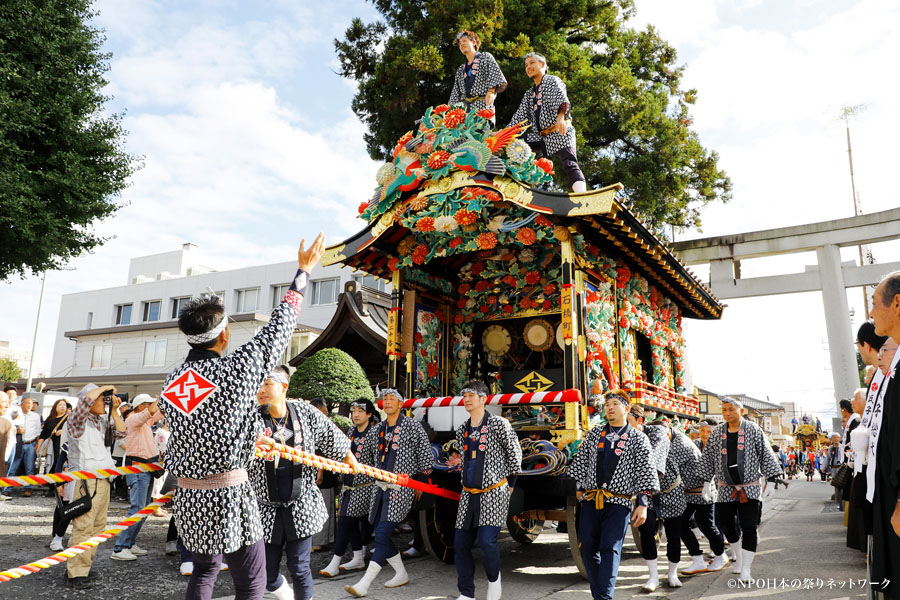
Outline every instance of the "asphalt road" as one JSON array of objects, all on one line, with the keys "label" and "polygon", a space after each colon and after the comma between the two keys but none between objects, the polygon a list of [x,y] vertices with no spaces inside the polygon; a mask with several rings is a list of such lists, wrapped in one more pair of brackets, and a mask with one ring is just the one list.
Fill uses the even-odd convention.
[{"label": "asphalt road", "polygon": [[[683,579],[684,587],[674,590],[663,587],[648,596],[724,600],[761,596],[824,600],[865,597],[858,584],[865,579],[865,561],[861,553],[845,548],[841,513],[828,501],[832,488],[823,482],[794,482],[764,506],[760,546],[754,565],[754,575],[762,585],[749,590],[736,587],[735,577],[727,571]],[[92,590],[77,592],[66,585],[64,564],[0,585],[0,598],[91,598],[99,600],[127,598],[182,599],[188,579],[178,573],[178,556],[166,556],[163,551],[169,518],[151,517],[143,528],[137,542],[151,553],[135,562],[111,561],[112,540],[99,546],[92,573],[97,583]],[[591,600],[588,585],[578,574],[570,556],[567,536],[546,529],[533,544],[520,545],[504,534],[501,540],[504,599]],[[48,549],[53,501],[42,494],[24,499],[17,492],[13,500],[0,503],[0,570],[16,566],[53,554]],[[411,584],[390,591],[382,587],[390,573],[382,573],[371,587],[369,597],[378,600],[452,600],[457,597],[455,568],[426,557],[407,561]],[[616,589],[616,599],[648,597],[639,591],[648,571],[629,538],[625,546]],[[359,579],[361,572],[326,579],[316,576],[315,596],[317,600],[345,599],[349,597],[342,587]],[[234,595],[229,573],[221,573],[213,596],[224,599]],[[108,521],[112,525],[127,515],[127,504],[113,501]],[[313,568],[315,573],[329,561],[330,553],[313,553]],[[477,598],[483,599],[487,583],[483,573],[476,573]],[[410,536],[399,535],[396,542],[404,548]]]}]

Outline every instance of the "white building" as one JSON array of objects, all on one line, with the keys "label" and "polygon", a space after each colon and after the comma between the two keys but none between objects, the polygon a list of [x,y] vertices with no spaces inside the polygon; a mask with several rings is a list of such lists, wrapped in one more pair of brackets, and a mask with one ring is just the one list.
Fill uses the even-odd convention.
[{"label": "white building", "polygon": [[[167,374],[184,359],[189,349],[184,336],[177,330],[177,314],[192,296],[211,291],[223,297],[231,322],[231,347],[237,347],[251,338],[269,319],[270,314],[288,288],[296,271],[295,261],[218,272],[202,264],[196,245],[187,243],[178,251],[131,259],[126,285],[70,294],[62,296],[50,377],[43,379],[48,389],[74,393],[88,382],[116,385],[120,392],[158,394]],[[334,267],[317,267],[314,272],[295,332],[283,359],[284,363],[308,345],[330,321],[344,283],[355,276],[349,271]],[[361,283],[384,290],[384,283],[359,273],[354,277]]]},{"label": "white building", "polygon": [[0,340],[0,358],[5,358],[16,362],[23,374],[27,374],[29,368],[31,363],[31,352],[11,347],[9,341]]}]

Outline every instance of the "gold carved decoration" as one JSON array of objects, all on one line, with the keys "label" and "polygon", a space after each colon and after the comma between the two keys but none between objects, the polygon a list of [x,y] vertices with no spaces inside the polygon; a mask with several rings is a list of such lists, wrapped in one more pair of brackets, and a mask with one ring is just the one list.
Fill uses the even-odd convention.
[{"label": "gold carved decoration", "polygon": [[552,381],[543,376],[536,371],[532,371],[515,384],[516,389],[524,393],[530,393],[541,392],[549,389],[554,385]]},{"label": "gold carved decoration", "polygon": [[347,258],[343,253],[343,251],[347,244],[340,244],[326,249],[323,254],[321,260],[322,265],[326,266],[337,263]]}]

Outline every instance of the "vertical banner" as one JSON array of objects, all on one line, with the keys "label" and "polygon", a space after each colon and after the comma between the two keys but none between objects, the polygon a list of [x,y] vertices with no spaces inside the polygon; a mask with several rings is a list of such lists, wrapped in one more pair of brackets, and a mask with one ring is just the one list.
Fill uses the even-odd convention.
[{"label": "vertical banner", "polygon": [[415,329],[414,338],[415,346],[413,354],[415,362],[414,371],[414,397],[434,397],[440,395],[443,387],[443,345],[444,330],[441,315],[436,308],[420,305],[415,305]]}]

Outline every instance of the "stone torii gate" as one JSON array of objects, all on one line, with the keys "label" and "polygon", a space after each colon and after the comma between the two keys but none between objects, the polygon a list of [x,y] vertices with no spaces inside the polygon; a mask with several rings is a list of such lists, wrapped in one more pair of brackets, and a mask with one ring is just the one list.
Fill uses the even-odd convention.
[{"label": "stone torii gate", "polygon": [[[900,262],[858,266],[854,262],[842,263],[840,248],[900,239],[900,208],[860,216],[797,226],[677,242],[672,247],[686,265],[710,264],[710,289],[721,299],[738,298],[815,291],[822,292],[834,387],[836,400],[849,397],[859,385],[858,372],[848,305],[845,288],[876,284],[886,274],[900,269]],[[746,278],[741,277],[740,260],[809,251],[816,251],[818,267],[808,267],[803,273]]]}]

